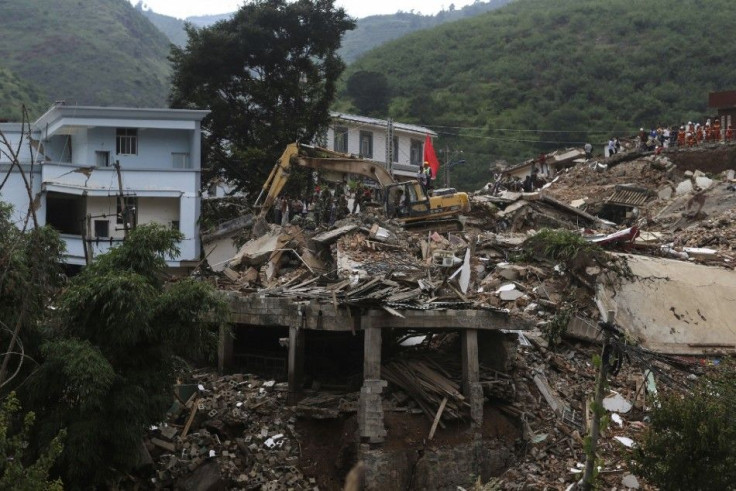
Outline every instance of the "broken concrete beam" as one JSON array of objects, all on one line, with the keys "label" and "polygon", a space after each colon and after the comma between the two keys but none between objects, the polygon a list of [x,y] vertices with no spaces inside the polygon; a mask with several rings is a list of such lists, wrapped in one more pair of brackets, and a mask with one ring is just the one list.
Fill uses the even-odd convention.
[{"label": "broken concrete beam", "polygon": [[214,229],[202,235],[202,242],[205,244],[221,238],[230,236],[244,229],[252,226],[254,219],[254,214],[247,214],[240,217],[230,220],[219,225]]},{"label": "broken concrete beam", "polygon": [[533,380],[538,389],[549,405],[552,410],[559,416],[563,414],[564,405],[559,398],[554,395],[551,388],[544,375],[540,373],[534,374]]},{"label": "broken concrete beam", "polygon": [[228,266],[233,267],[237,266],[243,263],[255,266],[260,266],[266,263],[275,250],[290,240],[290,236],[277,233],[266,235],[254,240],[249,241],[241,247],[236,256],[229,261]]},{"label": "broken concrete beam", "polygon": [[321,233],[313,236],[311,240],[323,246],[325,246],[335,242],[342,236],[357,229],[358,225],[353,224],[349,224],[344,226]]},{"label": "broken concrete beam", "polygon": [[589,222],[598,224],[602,228],[609,228],[611,227],[600,219],[581,210],[561,202],[545,194],[540,194],[539,201],[546,203],[565,211],[583,218]]}]

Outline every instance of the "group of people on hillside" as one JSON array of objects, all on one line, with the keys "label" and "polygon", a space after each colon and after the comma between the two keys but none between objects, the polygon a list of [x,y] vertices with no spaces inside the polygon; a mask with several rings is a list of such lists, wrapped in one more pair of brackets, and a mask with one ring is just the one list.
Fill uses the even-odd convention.
[{"label": "group of people on hillside", "polygon": [[654,128],[647,132],[644,128],[640,128],[639,135],[639,149],[643,151],[652,151],[658,148],[663,148],[679,146],[684,147],[692,147],[703,143],[732,142],[735,136],[731,123],[724,129],[719,117],[712,121],[709,117],[704,124],[689,122],[681,124],[679,128],[662,126]]}]

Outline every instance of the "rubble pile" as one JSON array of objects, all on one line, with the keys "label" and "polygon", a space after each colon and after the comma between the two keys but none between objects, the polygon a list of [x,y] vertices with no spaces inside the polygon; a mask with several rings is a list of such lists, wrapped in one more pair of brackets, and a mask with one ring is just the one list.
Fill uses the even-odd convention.
[{"label": "rubble pile", "polygon": [[[598,293],[611,276],[631,277],[626,257],[605,253],[606,258],[580,255],[574,261],[552,260],[538,249],[528,248],[529,241],[545,229],[566,229],[607,250],[734,269],[736,183],[731,169],[712,175],[679,170],[670,154],[626,155],[571,166],[537,192],[490,192],[488,187],[471,196],[472,208],[462,232],[413,232],[374,214],[352,215],[330,227],[311,230],[296,225],[270,227],[266,234],[243,244],[216,279],[221,288],[245,293],[305,300],[342,307],[378,307],[399,318],[403,310],[487,309],[506,314],[536,328],[517,333],[518,349],[509,372],[497,372],[481,365],[481,381],[486,397],[504,413],[518,419],[524,432],[516,464],[494,482],[502,489],[564,489],[581,478],[585,460],[584,441],[592,416],[589,400],[597,376],[592,357],[600,353]],[[290,412],[284,408],[284,387],[246,375],[201,379],[204,388],[176,415],[168,430],[156,432],[157,480],[161,483],[175,483],[208,463],[216,463],[220,478],[241,489],[269,489],[269,485],[305,490],[316,485],[298,471],[299,438],[294,429],[295,417],[329,419],[357,412],[359,393],[313,392]],[[645,427],[658,392],[684,389],[698,367],[633,346],[624,346],[628,356],[620,372],[610,380],[604,404],[611,422],[599,441],[602,488],[651,488],[628,472],[628,457]],[[381,377],[390,383],[383,401],[383,412],[395,411],[437,421],[442,428],[448,421],[469,419],[457,372],[429,337],[421,357],[395,356],[384,361]],[[683,315],[675,298],[670,311],[679,322]]]},{"label": "rubble pile", "polygon": [[[529,342],[519,347],[514,377],[518,397],[507,411],[517,413],[523,424],[525,447],[521,453],[519,462],[493,482],[497,489],[517,490],[526,489],[566,489],[581,478],[586,458],[583,440],[592,416],[592,409],[584,403],[593,389],[596,373],[592,359],[601,350],[594,346],[564,342],[552,351],[545,341],[532,333],[524,333]],[[694,376],[689,372],[676,369],[676,360],[643,360],[635,357],[623,365],[618,375],[609,378],[609,385],[603,402],[610,424],[602,433],[598,445],[601,487],[605,489],[654,489],[627,471],[632,450],[647,424],[649,411],[656,402],[657,394],[672,390],[682,391]],[[689,371],[698,371],[697,366],[689,365]]]},{"label": "rubble pile", "polygon": [[300,447],[294,426],[295,417],[285,403],[286,384],[260,379],[252,375],[236,374],[221,377],[209,372],[194,373],[194,391],[187,401],[177,400],[169,413],[169,420],[158,427],[152,429],[146,446],[155,461],[156,472],[151,481],[155,488],[204,489],[316,489],[316,479],[305,477],[299,469]]}]

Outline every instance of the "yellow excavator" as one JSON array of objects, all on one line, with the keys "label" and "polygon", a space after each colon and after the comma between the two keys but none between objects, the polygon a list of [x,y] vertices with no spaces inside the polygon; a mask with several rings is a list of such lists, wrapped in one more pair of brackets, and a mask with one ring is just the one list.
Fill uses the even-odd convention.
[{"label": "yellow excavator", "polygon": [[257,218],[264,219],[288,180],[293,167],[298,166],[333,173],[364,176],[376,181],[382,190],[383,209],[388,218],[398,218],[406,228],[429,227],[444,225],[452,225],[456,228],[463,227],[457,216],[470,211],[470,206],[467,193],[450,190],[438,190],[430,196],[420,182],[415,179],[398,183],[389,172],[377,162],[368,160],[322,148],[296,143],[288,145],[264,184],[255,204],[257,208],[261,199],[266,194]]}]

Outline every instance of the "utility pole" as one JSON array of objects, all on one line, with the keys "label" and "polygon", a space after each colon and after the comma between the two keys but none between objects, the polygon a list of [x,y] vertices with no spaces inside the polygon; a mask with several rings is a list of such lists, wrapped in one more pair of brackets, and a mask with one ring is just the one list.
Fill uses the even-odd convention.
[{"label": "utility pole", "polygon": [[386,166],[390,174],[392,171],[394,156],[394,151],[393,140],[394,136],[393,121],[391,118],[387,118],[386,137]]},{"label": "utility pole", "polygon": [[128,215],[129,215],[128,210],[127,203],[124,196],[122,183],[121,170],[119,160],[116,160],[114,165],[117,175],[118,185],[119,189],[118,200],[119,206],[121,210],[124,232],[124,239],[127,239],[129,234]]},{"label": "utility pole", "polygon": [[450,168],[449,170],[450,165],[449,150],[448,146],[446,144],[445,151],[445,186],[447,189],[450,185]]},{"label": "utility pole", "polygon": [[600,420],[604,411],[602,403],[604,390],[607,384],[608,370],[609,361],[606,358],[606,353],[609,348],[610,341],[615,328],[613,322],[615,313],[607,310],[604,321],[599,323],[603,336],[600,364],[597,377],[592,410],[593,414],[590,432],[590,443],[584,472],[581,484],[581,488],[585,491],[589,491],[595,488],[593,481],[597,455],[597,445],[600,434]]}]

